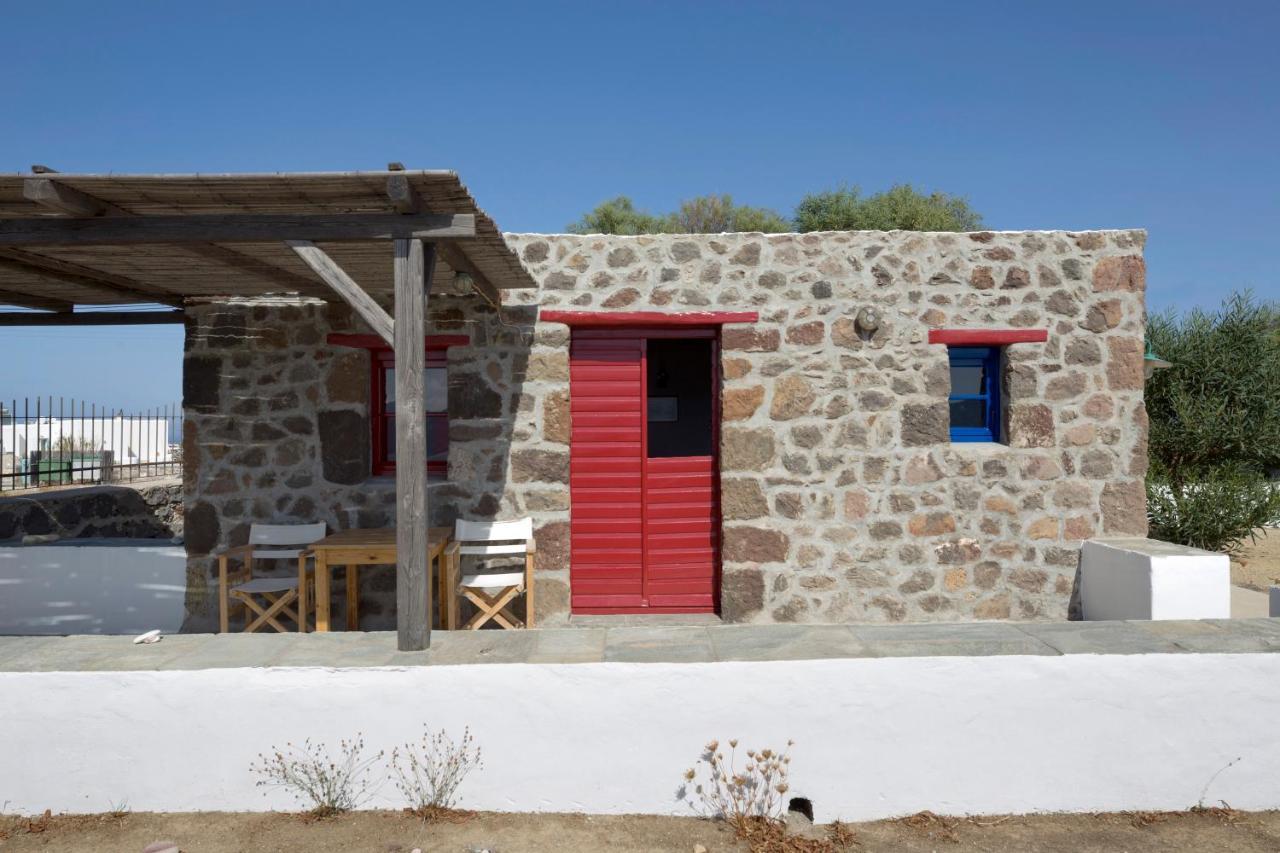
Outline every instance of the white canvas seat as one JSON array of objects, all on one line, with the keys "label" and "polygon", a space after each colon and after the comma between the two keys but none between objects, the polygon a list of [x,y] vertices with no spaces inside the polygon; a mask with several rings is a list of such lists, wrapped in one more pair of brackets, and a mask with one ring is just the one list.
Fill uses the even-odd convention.
[{"label": "white canvas seat", "polygon": [[[267,625],[281,632],[288,630],[279,618],[284,617],[293,621],[301,633],[308,630],[310,580],[306,569],[307,557],[306,547],[325,537],[327,529],[323,523],[277,525],[252,524],[248,541],[245,545],[229,549],[219,554],[219,583],[220,631],[229,631],[229,610],[233,599],[257,617],[250,621],[246,618],[245,632],[254,632]],[[257,561],[297,560],[297,574],[293,576],[253,577]],[[240,559],[244,564],[239,572],[229,570],[229,562],[234,559]]]},{"label": "white canvas seat", "polygon": [[[450,578],[458,578],[462,557],[481,558],[486,565],[493,557],[495,562],[510,562],[509,558],[523,558],[522,571],[511,571],[509,565],[498,571],[474,570],[462,576],[450,590],[446,620],[448,629],[456,628],[458,596],[464,597],[476,606],[477,612],[463,627],[472,631],[492,620],[505,628],[533,627],[534,618],[533,568],[536,551],[531,517],[507,522],[473,522],[459,519],[455,525],[454,539],[445,550],[447,570]],[[522,593],[525,597],[525,618],[521,621],[508,606]]]}]

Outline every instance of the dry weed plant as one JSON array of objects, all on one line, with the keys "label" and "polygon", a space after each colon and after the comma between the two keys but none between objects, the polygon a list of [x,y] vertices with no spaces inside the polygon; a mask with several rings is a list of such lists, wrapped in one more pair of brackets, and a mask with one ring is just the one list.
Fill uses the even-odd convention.
[{"label": "dry weed plant", "polygon": [[693,785],[692,793],[698,800],[690,804],[710,817],[723,819],[738,832],[753,817],[777,822],[781,817],[784,805],[784,796],[789,789],[788,778],[792,740],[781,753],[769,748],[745,751],[745,759],[740,768],[737,750],[738,740],[729,740],[729,758],[720,750],[720,743],[714,740],[707,744],[701,757],[701,763],[705,768],[706,779],[702,781],[696,768],[687,770],[684,777],[686,784],[682,789],[682,797],[691,799],[687,785]]},{"label": "dry weed plant", "polygon": [[277,750],[268,755],[259,755],[257,761],[250,765],[250,771],[262,777],[255,786],[285,788],[300,802],[310,806],[309,814],[313,817],[322,818],[353,810],[368,800],[371,794],[368,769],[384,756],[382,751],[371,757],[364,757],[365,742],[359,733],[354,740],[340,740],[338,747],[339,756],[335,761],[325,747],[306,739],[300,748],[290,743],[282,750]]},{"label": "dry weed plant", "polygon": [[450,738],[443,729],[434,733],[426,728],[420,742],[407,744],[392,751],[390,760],[397,787],[406,798],[412,811],[426,819],[457,819],[454,810],[458,789],[471,770],[483,768],[481,749],[467,727],[458,742]]}]

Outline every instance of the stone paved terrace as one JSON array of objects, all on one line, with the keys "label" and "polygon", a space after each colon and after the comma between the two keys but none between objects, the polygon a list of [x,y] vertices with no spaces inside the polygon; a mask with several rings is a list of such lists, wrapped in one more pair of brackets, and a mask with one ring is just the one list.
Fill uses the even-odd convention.
[{"label": "stone paved terrace", "polygon": [[137,671],[280,666],[329,668],[509,663],[684,662],[795,660],[842,658],[1017,655],[1280,652],[1280,618],[1188,621],[862,625],[772,625],[756,626],[646,625],[526,631],[435,632],[430,652],[398,653],[394,633],[172,635],[152,645],[134,645],[127,636],[36,637],[0,637],[0,671]]}]

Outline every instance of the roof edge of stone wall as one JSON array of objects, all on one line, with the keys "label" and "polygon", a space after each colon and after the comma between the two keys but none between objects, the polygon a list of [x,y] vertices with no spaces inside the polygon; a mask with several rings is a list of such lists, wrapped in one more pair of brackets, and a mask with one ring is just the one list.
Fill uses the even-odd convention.
[{"label": "roof edge of stone wall", "polygon": [[986,230],[973,232],[884,230],[818,231],[806,232],[770,232],[668,233],[625,235],[598,233],[581,234],[566,232],[536,232],[502,231],[503,237],[526,238],[605,238],[622,240],[666,238],[671,239],[697,239],[751,237],[777,239],[809,236],[828,237],[835,235],[881,236],[902,235],[919,235],[932,237],[947,236],[957,237],[975,235],[1004,236],[1046,235],[1075,236],[1087,234],[1141,234],[1145,237],[1148,233],[1146,228],[1128,228],[995,230]]}]

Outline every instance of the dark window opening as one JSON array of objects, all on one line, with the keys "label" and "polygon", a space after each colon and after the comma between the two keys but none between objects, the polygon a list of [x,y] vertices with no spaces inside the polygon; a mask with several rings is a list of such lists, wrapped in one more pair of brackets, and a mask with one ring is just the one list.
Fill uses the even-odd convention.
[{"label": "dark window opening", "polygon": [[949,397],[950,419],[950,437],[953,442],[995,442],[1000,440],[1001,415],[1000,396],[1000,365],[1001,351],[999,347],[951,346],[948,350],[950,364],[951,392]]},{"label": "dark window opening", "polygon": [[713,455],[713,380],[712,341],[703,339],[649,339],[647,343],[648,457],[709,456]]},{"label": "dark window opening", "polygon": [[[378,350],[371,353],[373,364],[373,384],[371,397],[372,457],[374,474],[387,474],[395,472],[395,415],[396,411],[394,354],[389,350]],[[447,349],[432,349],[427,351],[425,364],[426,408],[427,470],[430,475],[446,476],[449,445],[447,400]]]}]

